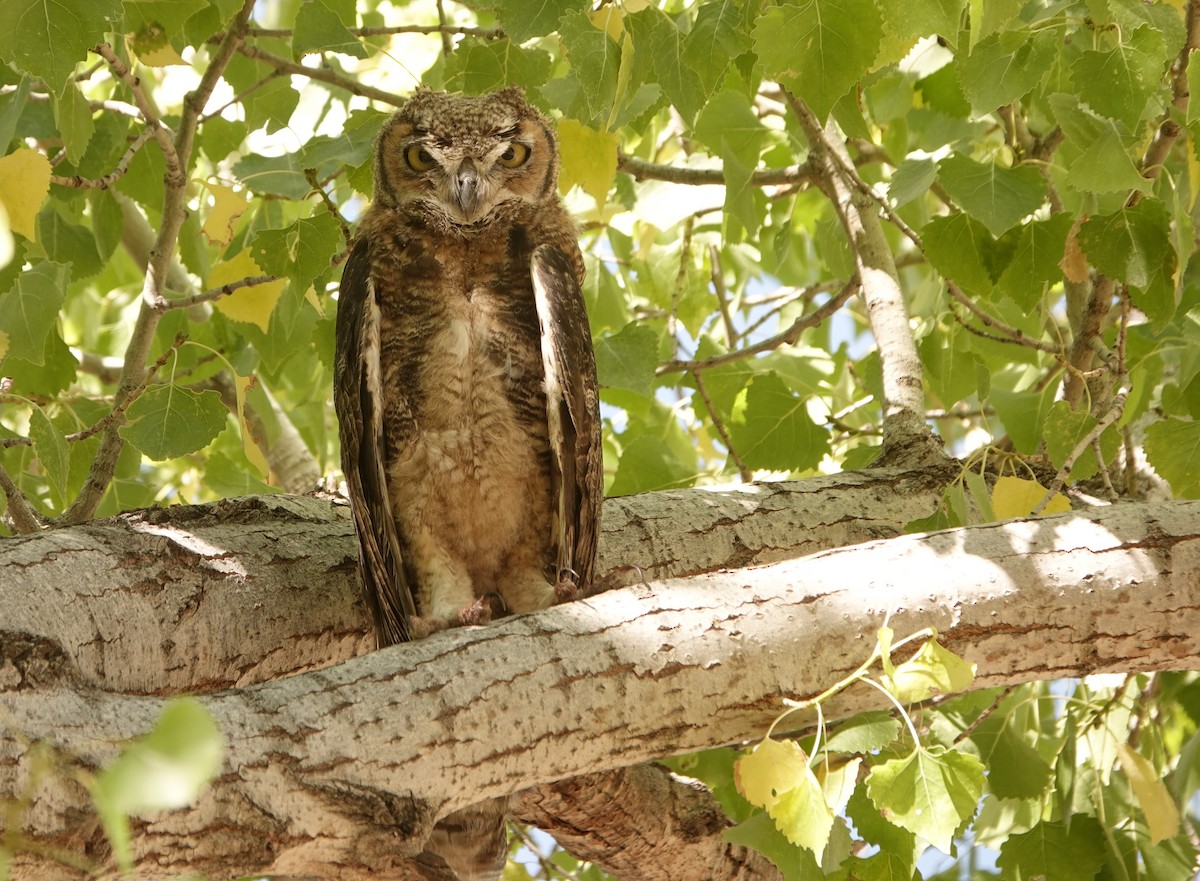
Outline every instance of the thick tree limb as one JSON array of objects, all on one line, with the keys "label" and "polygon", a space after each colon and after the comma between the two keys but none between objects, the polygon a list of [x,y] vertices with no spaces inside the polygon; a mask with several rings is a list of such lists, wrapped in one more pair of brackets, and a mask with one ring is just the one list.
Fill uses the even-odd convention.
[{"label": "thick tree limb", "polygon": [[[1200,502],[1107,508],[1084,517],[1053,518],[896,539],[753,569],[722,572],[619,590],[480,630],[455,631],[313,672],[205,699],[230,739],[229,770],[192,811],[145,824],[138,839],[147,873],[244,871],[259,866],[290,874],[413,877],[394,860],[412,849],[434,816],[470,801],[544,782],[760,735],[786,698],[814,694],[864,658],[885,615],[900,633],[937,625],[948,645],[980,664],[980,686],[1099,671],[1196,666],[1200,649]],[[113,753],[111,743],[149,727],[161,701],[72,688],[62,665],[48,662],[45,645],[38,651],[8,652],[0,707],[29,735],[51,738],[91,764]],[[59,785],[40,799],[34,825],[51,842],[80,833],[80,793]],[[24,771],[17,743],[0,743],[0,793],[9,794]],[[0,608],[26,612],[38,599],[32,584],[8,591],[6,580]],[[108,620],[118,642],[140,643],[148,622]],[[251,628],[288,610],[244,604],[237,611]],[[215,569],[243,564],[240,559],[195,545],[189,567],[201,553]],[[875,697],[856,694],[828,709],[837,714],[869,705]],[[252,559],[242,577],[249,592],[269,574]],[[44,538],[6,541],[24,552],[28,572],[40,571],[29,549]],[[175,610],[181,622],[202,612],[208,598],[195,596],[193,606]],[[18,665],[36,655],[41,687]],[[171,551],[171,539],[160,533],[160,553]],[[170,593],[151,581],[143,593]],[[285,535],[278,560],[288,566]],[[179,522],[173,528],[203,541]]]}]

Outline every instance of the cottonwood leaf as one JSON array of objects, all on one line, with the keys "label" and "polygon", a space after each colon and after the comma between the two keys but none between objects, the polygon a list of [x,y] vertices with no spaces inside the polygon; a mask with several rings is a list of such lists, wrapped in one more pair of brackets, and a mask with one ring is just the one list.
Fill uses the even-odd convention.
[{"label": "cottonwood leaf", "polygon": [[867,792],[877,809],[891,822],[926,840],[945,853],[949,853],[955,832],[973,816],[983,789],[984,777],[983,765],[973,756],[937,745],[927,748],[919,746],[908,757],[889,760],[872,768],[866,779]]},{"label": "cottonwood leaf", "polygon": [[638,435],[623,443],[612,484],[608,490],[608,495],[617,496],[689,486],[695,479],[695,465],[683,462],[667,443],[660,438],[644,435]]},{"label": "cottonwood leaf", "polygon": [[1181,822],[1179,810],[1163,781],[1163,777],[1149,760],[1125,744],[1117,744],[1117,755],[1145,816],[1151,844],[1155,845],[1178,834]]},{"label": "cottonwood leaf", "polygon": [[808,414],[804,400],[794,394],[774,371],[754,377],[737,400],[729,427],[733,444],[748,467],[779,470],[815,468],[829,449],[828,433],[815,423]]},{"label": "cottonwood leaf", "polygon": [[650,327],[631,321],[616,334],[598,338],[595,342],[595,356],[599,381],[602,387],[624,388],[648,397],[653,394],[655,369],[657,365],[658,335]]},{"label": "cottonwood leaf", "polygon": [[771,6],[759,18],[753,30],[755,50],[766,74],[787,86],[803,99],[818,118],[824,121],[837,103],[865,74],[876,57],[883,37],[882,17],[877,4],[871,0],[809,0],[792,5]]},{"label": "cottonwood leaf", "polygon": [[37,218],[37,240],[51,261],[62,264],[70,264],[70,275],[73,280],[85,279],[99,272],[103,265],[98,249],[96,238],[91,229],[83,225],[70,222],[53,207],[55,200],[51,200]]},{"label": "cottonwood leaf", "polygon": [[62,137],[67,160],[73,164],[78,163],[84,154],[95,130],[95,126],[89,102],[74,83],[68,83],[60,94],[53,97],[53,109],[55,122]]},{"label": "cottonwood leaf", "polygon": [[22,147],[0,158],[0,203],[6,210],[11,230],[32,240],[36,240],[36,218],[49,190],[51,167],[49,160],[38,151],[26,147]]},{"label": "cottonwood leaf", "polygon": [[805,764],[805,772],[798,785],[780,794],[767,811],[785,837],[793,844],[807,849],[813,853],[819,865],[834,824],[834,816],[826,802],[821,785],[810,768]]},{"label": "cottonwood leaf", "polygon": [[892,693],[903,703],[913,703],[925,700],[936,695],[942,695],[965,691],[973,681],[976,665],[968,662],[943,647],[934,639],[929,639],[914,657],[896,666],[893,673],[885,678]]},{"label": "cottonwood leaf", "polygon": [[1159,85],[1162,74],[1168,63],[1165,40],[1161,32],[1146,24],[1128,31],[1118,30],[1115,35],[1119,43],[1109,51],[1086,50],[1071,64],[1071,77],[1080,99],[1099,114],[1118,119],[1131,128],[1136,126],[1146,109],[1147,102]]},{"label": "cottonwood leaf", "polygon": [[888,185],[888,196],[897,207],[919,197],[928,191],[937,178],[938,164],[931,159],[905,159],[896,168]]},{"label": "cottonwood leaf", "polygon": [[209,184],[208,189],[214,204],[208,208],[201,231],[209,242],[223,246],[229,244],[233,236],[233,224],[250,206],[245,193],[219,184]]},{"label": "cottonwood leaf", "polygon": [[865,754],[879,750],[894,741],[899,731],[901,723],[889,711],[872,711],[858,714],[839,726],[831,732],[825,743],[825,748],[828,752],[856,754]]},{"label": "cottonwood leaf", "polygon": [[[621,58],[621,48],[604,29],[597,28],[583,11],[572,10],[559,21],[558,29],[563,41],[565,55],[571,67],[571,78],[578,85],[589,122],[608,118],[611,105],[615,97]],[[517,35],[513,35],[513,39],[522,39]]]},{"label": "cottonwood leaf", "polygon": [[994,236],[999,237],[1022,218],[1032,213],[1044,202],[1048,184],[1040,171],[1030,166],[1004,167],[995,162],[977,162],[961,154],[953,154],[939,164],[938,177],[944,188],[964,211],[983,223]]},{"label": "cottonwood leaf", "polygon": [[857,786],[858,772],[863,760],[860,755],[849,759],[826,756],[818,765],[814,772],[819,783],[826,804],[833,815],[842,815]]},{"label": "cottonwood leaf", "polygon": [[[1051,406],[1045,421],[1046,452],[1055,468],[1061,468],[1076,445],[1096,427],[1096,420],[1084,407],[1073,411],[1066,401],[1057,401]],[[1097,463],[1093,447],[1089,445],[1071,470],[1072,480],[1083,480],[1095,474],[1102,463]],[[1106,462],[1115,454],[1120,442],[1118,433],[1111,427],[1100,435],[1101,452]]]},{"label": "cottonwood leaf", "polygon": [[257,469],[262,477],[268,477],[270,468],[259,439],[255,436],[246,414],[246,396],[248,392],[257,382],[257,378],[253,376],[243,376],[234,374],[233,378],[234,382],[237,414],[243,449],[248,461]]},{"label": "cottonwood leaf", "polygon": [[562,119],[556,128],[561,159],[559,184],[561,192],[565,192],[575,185],[593,197],[599,207],[603,207],[616,174],[618,139],[614,133],[597,131],[573,119]]},{"label": "cottonwood leaf", "polygon": [[1091,881],[1105,861],[1106,845],[1103,832],[1096,819],[1087,815],[1077,814],[1071,818],[1069,828],[1060,821],[1043,821],[1028,831],[1011,835],[1001,846],[997,863],[1006,878],[1027,879],[1042,877],[1059,881]]},{"label": "cottonwood leaf", "polygon": [[337,221],[327,212],[319,211],[309,218],[302,218],[283,228],[259,230],[250,244],[249,250],[255,262],[267,273],[291,279],[299,291],[305,291],[312,287],[316,279],[330,268],[330,262],[342,241]]},{"label": "cottonwood leaf", "polygon": [[55,325],[59,311],[63,305],[69,274],[69,267],[50,261],[41,261],[18,276],[11,289],[0,296],[0,332],[7,334],[8,344],[7,355],[42,367],[48,338]]},{"label": "cottonwood leaf", "polygon": [[132,858],[129,842],[128,815],[183,807],[191,803],[220,770],[224,753],[224,741],[216,724],[200,702],[193,698],[175,698],[167,704],[154,728],[147,735],[124,748],[120,755],[97,775],[91,787],[91,794],[119,860],[127,869]]},{"label": "cottonwood leaf", "polygon": [[[691,123],[704,104],[709,92],[701,78],[701,66],[692,66],[684,57],[683,36],[674,21],[658,8],[650,7],[628,17],[626,21],[638,52],[648,52],[654,74],[653,78],[687,123]],[[708,59],[705,65],[712,65],[715,59]]]},{"label": "cottonwood leaf", "polygon": [[992,237],[982,223],[966,213],[957,213],[952,215],[934,218],[920,230],[926,256],[942,276],[957,283],[960,288],[982,297],[990,294],[996,278],[1002,273],[1006,259],[1005,248]]},{"label": "cottonwood leaf", "polygon": [[68,444],[62,432],[53,424],[40,407],[34,406],[30,417],[29,434],[38,458],[46,475],[60,500],[65,499],[70,463],[70,453]]},{"label": "cottonwood leaf", "polygon": [[1067,139],[1079,152],[1068,165],[1066,181],[1072,189],[1100,194],[1134,189],[1146,191],[1151,187],[1151,182],[1142,176],[1126,145],[1131,139],[1126,128],[1113,119],[1099,115],[1080,103],[1076,96],[1058,93],[1049,96],[1048,102]]},{"label": "cottonwood leaf", "polygon": [[129,407],[126,414],[128,421],[120,430],[125,439],[149,458],[158,461],[179,457],[207,446],[225,427],[228,413],[217,392],[209,389],[199,393],[174,383],[165,383],[150,388]]},{"label": "cottonwood leaf", "polygon": [[959,56],[955,62],[959,71],[959,81],[964,95],[977,115],[989,113],[1001,106],[1017,101],[1036,86],[1050,69],[1056,53],[1058,38],[1052,31],[1044,30],[1032,34],[1025,30],[1004,30],[987,36],[971,47],[969,55]]},{"label": "cottonwood leaf", "polygon": [[737,760],[734,764],[734,778],[738,791],[754,805],[768,809],[775,804],[781,794],[801,785],[811,772],[808,765],[808,756],[795,741],[766,738]]},{"label": "cottonwood leaf", "polygon": [[1068,233],[1074,220],[1070,214],[1061,212],[1044,221],[1034,221],[1023,225],[1014,250],[1007,265],[997,281],[997,287],[1024,309],[1031,310],[1037,306],[1047,288],[1061,281],[1063,273],[1060,264],[1064,258]]},{"label": "cottonwood leaf", "polygon": [[491,40],[469,38],[464,40],[446,60],[445,76],[447,88],[475,95],[484,94],[509,85],[521,85],[531,89],[539,87],[550,78],[551,56],[541,49],[523,47],[509,39]]},{"label": "cottonwood leaf", "polygon": [[795,846],[787,840],[767,813],[758,813],[737,825],[723,831],[722,837],[731,843],[751,848],[767,857],[779,870],[785,881],[801,881],[824,876],[811,852]]},{"label": "cottonwood leaf", "polygon": [[76,64],[84,60],[88,51],[102,41],[112,22],[121,18],[121,0],[91,0],[87,2],[50,4],[41,0],[4,0],[0,5],[0,57],[12,62],[18,69],[44,80],[55,93],[63,88],[74,71]]},{"label": "cottonwood leaf", "polygon": [[[993,512],[996,520],[1004,520],[1028,517],[1049,491],[1038,482],[1009,475],[1005,475],[997,479],[991,494]],[[1070,512],[1070,501],[1060,492],[1056,492],[1042,512],[1045,515]]]},{"label": "cottonwood leaf", "polygon": [[726,206],[738,213],[744,225],[749,229],[757,225],[757,218],[752,205],[745,202],[742,197],[748,194],[752,172],[758,164],[761,151],[768,137],[768,131],[754,112],[747,97],[739,92],[725,91],[714,96],[707,104],[697,120],[694,130],[697,137],[723,159],[723,171],[726,184]]},{"label": "cottonwood leaf", "polygon": [[1176,305],[1173,279],[1176,267],[1176,255],[1170,240],[1170,218],[1166,206],[1157,199],[1144,199],[1131,207],[1124,207],[1110,214],[1092,217],[1082,224],[1079,234],[1080,244],[1094,267],[1110,277],[1131,285],[1131,299],[1155,324],[1162,326],[1174,316]]},{"label": "cottonwood leaf", "polygon": [[304,0],[296,14],[292,38],[294,55],[298,58],[309,53],[333,52],[359,58],[367,58],[367,53],[360,40],[351,33],[335,10],[322,0]]},{"label": "cottonwood leaf", "polygon": [[1051,766],[1027,741],[1028,727],[1013,718],[1012,714],[998,710],[973,728],[970,737],[979,749],[980,756],[988,768],[988,787],[990,792],[999,798],[1028,799],[1040,798],[1045,793],[1052,774]]},{"label": "cottonwood leaf", "polygon": [[[214,308],[232,320],[254,324],[264,332],[268,332],[271,317],[287,283],[286,279],[280,278],[274,281],[242,287],[214,301]],[[242,250],[231,258],[213,265],[207,282],[211,290],[231,283],[266,274],[253,258],[248,250]]]},{"label": "cottonwood leaf", "polygon": [[556,30],[560,19],[568,12],[585,10],[590,5],[582,0],[539,0],[533,3],[526,0],[496,0],[496,13],[502,26],[507,34],[518,43],[522,43],[534,37],[549,34]]},{"label": "cottonwood leaf", "polygon": [[1145,451],[1148,460],[1158,474],[1168,481],[1175,495],[1182,498],[1200,498],[1200,421],[1171,418],[1151,424],[1146,431]]}]

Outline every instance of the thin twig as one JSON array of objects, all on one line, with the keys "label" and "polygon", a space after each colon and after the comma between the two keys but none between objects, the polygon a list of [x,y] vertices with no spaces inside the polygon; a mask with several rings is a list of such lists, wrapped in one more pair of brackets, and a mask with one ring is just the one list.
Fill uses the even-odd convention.
[{"label": "thin twig", "polygon": [[67,177],[52,175],[50,179],[53,184],[66,187],[82,189],[107,189],[127,173],[132,160],[141,148],[154,134],[151,128],[145,128],[134,140],[111,172],[99,179],[89,179],[76,175]]},{"label": "thin twig", "polygon": [[[726,181],[723,168],[696,168],[654,163],[619,152],[618,157],[618,170],[631,175],[637,180],[656,180],[687,185],[724,185]],[[813,176],[811,166],[804,164],[773,169],[760,169],[752,172],[749,181],[750,185],[759,186],[781,185],[812,182]]]},{"label": "thin twig", "polygon": [[[1066,355],[1063,350],[1048,343],[1032,338],[1019,329],[1011,326],[995,318],[977,306],[953,281],[947,280],[947,289],[954,299],[965,307],[983,323],[1005,337],[996,337],[985,334],[980,335],[1003,342],[1013,343],[1031,348],[1065,359]],[[962,323],[965,328],[974,331],[969,325]]]},{"label": "thin twig", "polygon": [[25,495],[15,483],[5,468],[0,463],[0,488],[4,493],[7,499],[9,515],[14,529],[21,534],[29,534],[40,532],[43,528],[38,516],[30,505]]},{"label": "thin twig", "polygon": [[713,285],[725,329],[727,347],[731,350],[737,346],[738,340],[738,334],[732,320],[727,287],[725,283],[719,249],[714,245],[710,245],[710,268]]},{"label": "thin twig", "polygon": [[216,288],[185,296],[166,300],[161,308],[162,311],[186,308],[202,303],[212,302],[243,288],[272,282],[280,280],[279,276],[265,274],[245,278],[231,282]]},{"label": "thin twig", "polygon": [[658,376],[676,372],[695,372],[742,360],[764,352],[774,350],[782,345],[795,343],[804,330],[817,326],[838,311],[860,287],[857,273],[843,287],[839,293],[813,312],[797,319],[783,332],[750,346],[702,360],[674,360],[663,363],[655,370]]},{"label": "thin twig", "polygon": [[[438,25],[406,25],[387,27],[367,27],[347,28],[348,32],[358,37],[387,36],[402,34],[423,34],[430,35],[439,34],[473,36],[489,40],[496,40],[506,38],[505,32],[499,28],[486,28],[440,24]],[[294,33],[292,29],[278,29],[253,27],[246,30],[246,36],[254,38],[290,38]]]},{"label": "thin twig", "polygon": [[453,45],[450,32],[447,29],[447,18],[443,0],[436,0],[436,8],[438,15],[439,22],[438,33],[440,33],[442,44],[444,54],[448,56],[453,52]]},{"label": "thin twig", "polygon": [[315,168],[305,168],[304,173],[313,190],[321,199],[325,207],[338,224],[347,250],[352,246],[353,236],[349,225],[345,220],[323,185],[317,178]]},{"label": "thin twig", "polygon": [[720,417],[712,403],[704,384],[701,370],[695,370],[691,374],[696,384],[697,390],[709,413],[712,423],[735,465],[741,479],[745,483],[751,483],[754,477],[736,450]]},{"label": "thin twig", "polygon": [[237,46],[237,51],[244,56],[268,65],[281,73],[300,75],[341,88],[349,92],[393,106],[400,106],[404,104],[405,99],[380,89],[366,85],[350,77],[324,67],[309,67],[264,51],[255,46],[242,43]]},{"label": "thin twig", "polygon": [[157,111],[142,87],[140,78],[135,76],[123,60],[118,57],[108,43],[102,43],[93,48],[94,52],[104,58],[112,70],[126,85],[133,95],[141,116],[154,135],[162,150],[167,170],[167,177],[181,185],[185,178],[184,168],[170,130],[162,123]]}]

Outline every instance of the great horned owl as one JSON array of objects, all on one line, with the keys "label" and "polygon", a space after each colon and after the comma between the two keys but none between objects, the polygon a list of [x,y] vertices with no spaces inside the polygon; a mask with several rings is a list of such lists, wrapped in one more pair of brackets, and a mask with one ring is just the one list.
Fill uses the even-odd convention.
[{"label": "great horned owl", "polygon": [[[338,303],[335,392],[345,473],[358,540],[364,593],[381,647],[456,624],[485,623],[496,611],[523,612],[545,607],[588,586],[592,579],[603,490],[596,368],[581,290],[583,263],[574,226],[556,195],[558,155],[550,124],[516,88],[480,97],[461,97],[419,89],[384,126],[376,144],[374,201],[363,217],[342,280]],[[430,843],[462,877],[487,877],[504,851],[502,806],[448,817]],[[479,855],[463,853],[478,844]]]}]

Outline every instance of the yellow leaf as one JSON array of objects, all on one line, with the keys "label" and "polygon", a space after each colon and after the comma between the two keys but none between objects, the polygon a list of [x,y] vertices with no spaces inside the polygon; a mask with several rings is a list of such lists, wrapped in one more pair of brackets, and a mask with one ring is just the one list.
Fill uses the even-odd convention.
[{"label": "yellow leaf", "polygon": [[606,31],[608,35],[616,44],[620,45],[624,31],[623,18],[623,12],[614,4],[610,4],[588,14],[590,21],[596,28]]},{"label": "yellow leaf", "polygon": [[234,374],[234,380],[238,418],[244,451],[247,458],[259,471],[264,478],[269,477],[269,465],[259,441],[254,435],[247,419],[245,406],[247,393],[257,381],[257,376],[244,377]]},{"label": "yellow leaf", "polygon": [[899,700],[910,703],[925,700],[935,695],[965,691],[973,681],[977,665],[967,662],[941,645],[934,639],[930,639],[913,658],[897,666],[892,674],[886,677],[891,691]]},{"label": "yellow leaf", "polygon": [[769,809],[777,802],[780,795],[801,785],[810,774],[807,757],[802,749],[793,741],[778,741],[767,738],[734,763],[734,779],[738,791],[752,803]]},{"label": "yellow leaf", "polygon": [[1167,788],[1151,762],[1124,744],[1117,744],[1117,751],[1121,765],[1144,812],[1152,846],[1174,837],[1180,830],[1180,817],[1178,809]]},{"label": "yellow leaf", "polygon": [[[1047,490],[1035,481],[1009,476],[1003,476],[998,479],[992,491],[992,504],[995,517],[999,520],[1028,517],[1046,494]],[[1056,493],[1042,513],[1049,514],[1066,512],[1070,510],[1069,500],[1060,493]]]},{"label": "yellow leaf", "polygon": [[849,759],[829,757],[826,761],[821,762],[816,769],[816,777],[820,784],[825,802],[834,814],[842,814],[857,785],[858,770],[862,762],[861,756]]},{"label": "yellow leaf", "polygon": [[229,187],[215,184],[208,186],[214,204],[208,210],[202,229],[203,233],[209,241],[215,244],[228,245],[233,236],[233,223],[250,207],[244,194]]},{"label": "yellow leaf", "polygon": [[[287,283],[286,279],[279,279],[275,281],[241,288],[215,301],[215,308],[231,320],[254,323],[266,333],[269,328],[270,317]],[[231,259],[219,262],[212,267],[208,280],[209,290],[250,277],[264,274],[247,250],[242,250]]]},{"label": "yellow leaf", "polygon": [[0,159],[0,203],[6,210],[12,230],[31,240],[35,240],[36,217],[49,191],[51,168],[49,160],[38,151],[23,147]]},{"label": "yellow leaf", "polygon": [[13,258],[15,250],[7,213],[2,203],[0,203],[0,268],[6,266]]},{"label": "yellow leaf", "polygon": [[9,344],[9,337],[8,332],[0,331],[0,361],[4,358],[7,352]]},{"label": "yellow leaf", "polygon": [[325,318],[325,312],[324,305],[318,296],[314,287],[310,286],[305,293],[305,299],[314,309],[321,318]]},{"label": "yellow leaf", "polygon": [[574,184],[593,197],[599,207],[603,207],[615,176],[617,165],[617,136],[613,133],[596,131],[573,119],[563,119],[558,126],[558,137],[562,162],[560,174],[560,190],[566,193]]}]

